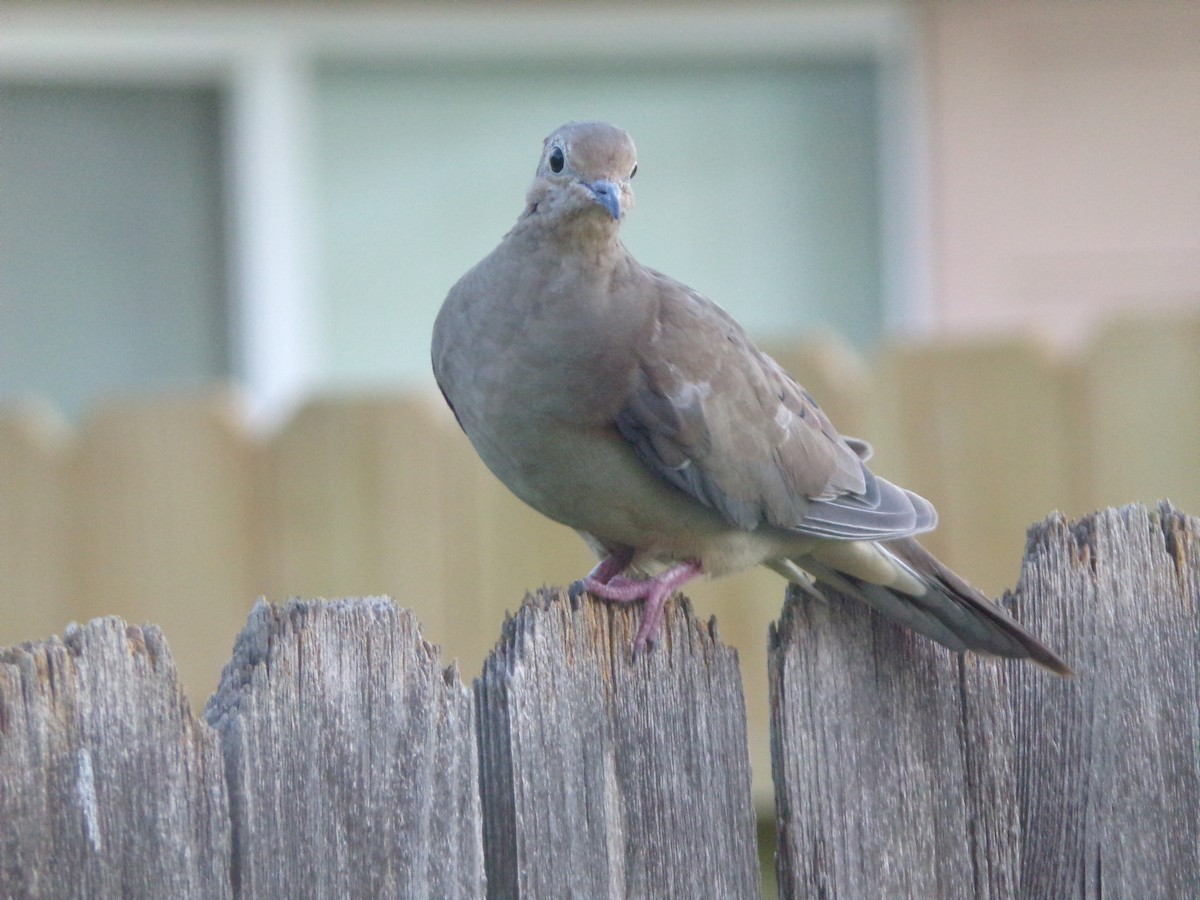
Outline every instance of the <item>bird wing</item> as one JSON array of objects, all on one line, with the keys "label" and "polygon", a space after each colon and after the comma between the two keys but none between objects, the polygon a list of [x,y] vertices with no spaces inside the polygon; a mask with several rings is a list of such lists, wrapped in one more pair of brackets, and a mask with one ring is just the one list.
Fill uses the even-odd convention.
[{"label": "bird wing", "polygon": [[658,309],[639,346],[627,401],[616,417],[616,426],[645,464],[676,487],[719,512],[734,526],[747,531],[764,524],[828,538],[854,540],[894,539],[930,529],[937,519],[929,502],[874,475],[863,463],[870,450],[863,442],[841,437],[814,399],[776,363],[753,344],[739,325],[715,303],[661,273],[645,269],[639,301],[653,303]]}]

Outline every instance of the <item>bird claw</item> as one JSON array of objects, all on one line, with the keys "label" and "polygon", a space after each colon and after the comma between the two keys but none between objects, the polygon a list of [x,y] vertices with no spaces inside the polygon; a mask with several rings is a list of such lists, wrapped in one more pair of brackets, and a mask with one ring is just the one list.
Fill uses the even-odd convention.
[{"label": "bird claw", "polygon": [[577,586],[597,598],[622,603],[644,600],[645,605],[634,643],[634,657],[656,645],[664,614],[667,599],[674,590],[701,574],[701,565],[693,560],[679,564],[656,578],[640,579],[616,576],[603,583],[591,574],[572,585],[572,590]]},{"label": "bird claw", "polygon": [[645,605],[633,647],[633,655],[635,659],[642,653],[655,646],[664,606],[671,589],[670,585],[664,585],[652,579],[635,579],[618,576],[602,583],[590,575],[572,584],[570,591],[578,588],[580,592],[585,591],[598,599],[624,604],[644,600]]},{"label": "bird claw", "polygon": [[587,592],[587,587],[585,583],[585,579],[578,579],[570,584],[567,591],[569,600],[574,604],[578,604]]},{"label": "bird claw", "polygon": [[634,641],[631,657],[634,662],[645,653],[652,651],[657,647],[658,641],[656,637],[651,638],[639,639]]},{"label": "bird claw", "polygon": [[655,621],[653,627],[647,630],[646,624],[650,617],[647,611],[643,616],[642,622],[633,645],[632,658],[636,661],[642,654],[653,651],[659,645],[659,638],[658,633],[661,628],[661,621]]}]

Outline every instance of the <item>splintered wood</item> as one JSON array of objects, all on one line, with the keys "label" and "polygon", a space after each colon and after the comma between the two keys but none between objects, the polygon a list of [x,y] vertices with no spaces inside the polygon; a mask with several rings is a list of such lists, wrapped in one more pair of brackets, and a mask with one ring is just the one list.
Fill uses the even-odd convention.
[{"label": "splintered wood", "polygon": [[1058,515],[1031,529],[1020,584],[1004,601],[1077,671],[1064,680],[1033,666],[951,656],[833,593],[827,606],[792,596],[771,638],[771,691],[781,896],[937,896],[1012,897],[1108,896],[1192,896],[1200,880],[1200,614],[1200,523],[1164,503],[1153,513],[1139,506],[1101,512],[1073,525]]}]

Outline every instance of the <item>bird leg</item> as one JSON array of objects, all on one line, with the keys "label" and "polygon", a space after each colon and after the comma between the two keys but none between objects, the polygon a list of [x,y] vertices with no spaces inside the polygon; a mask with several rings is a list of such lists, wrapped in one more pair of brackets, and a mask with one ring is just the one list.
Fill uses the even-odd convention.
[{"label": "bird leg", "polygon": [[612,559],[611,554],[590,574],[581,581],[582,587],[594,596],[606,600],[624,603],[645,599],[645,607],[634,645],[635,654],[643,650],[647,644],[655,641],[661,626],[666,600],[674,590],[703,574],[700,562],[693,560],[682,562],[653,578],[638,579],[615,575],[604,580],[594,577],[600,569],[605,569],[600,574],[609,574],[605,563]]},{"label": "bird leg", "polygon": [[621,547],[605,556],[593,569],[584,580],[606,585],[615,577],[621,574],[631,564],[634,554],[633,547]]},{"label": "bird leg", "polygon": [[588,591],[588,585],[606,585],[615,577],[621,574],[631,564],[634,554],[633,547],[621,547],[610,552],[602,559],[596,565],[585,578],[574,581],[568,588],[568,595],[573,602],[578,602],[582,594]]}]

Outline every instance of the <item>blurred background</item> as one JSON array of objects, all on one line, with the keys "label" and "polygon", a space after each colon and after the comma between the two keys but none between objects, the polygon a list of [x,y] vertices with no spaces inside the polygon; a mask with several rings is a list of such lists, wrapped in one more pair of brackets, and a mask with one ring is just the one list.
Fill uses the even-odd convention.
[{"label": "blurred background", "polygon": [[[431,323],[449,286],[497,243],[519,213],[546,134],[568,119],[605,118],[630,130],[640,150],[637,204],[624,234],[634,254],[721,302],[821,400],[842,430],[874,441],[877,470],[930,497],[943,515],[929,546],[994,596],[1017,584],[1026,526],[1050,514],[1166,498],[1200,514],[1200,11],[1192,0],[1146,2],[981,2],[392,4],[0,3],[0,646],[59,633],[69,620],[110,613],[163,625],[195,706],[204,703],[254,598],[388,594],[418,611],[428,637],[471,678],[525,590],[578,578],[591,563],[575,535],[526,511],[483,470],[436,396],[427,362]],[[785,593],[775,575],[753,573],[695,589],[696,606],[743,655],[758,801],[770,806],[764,635]]]}]

